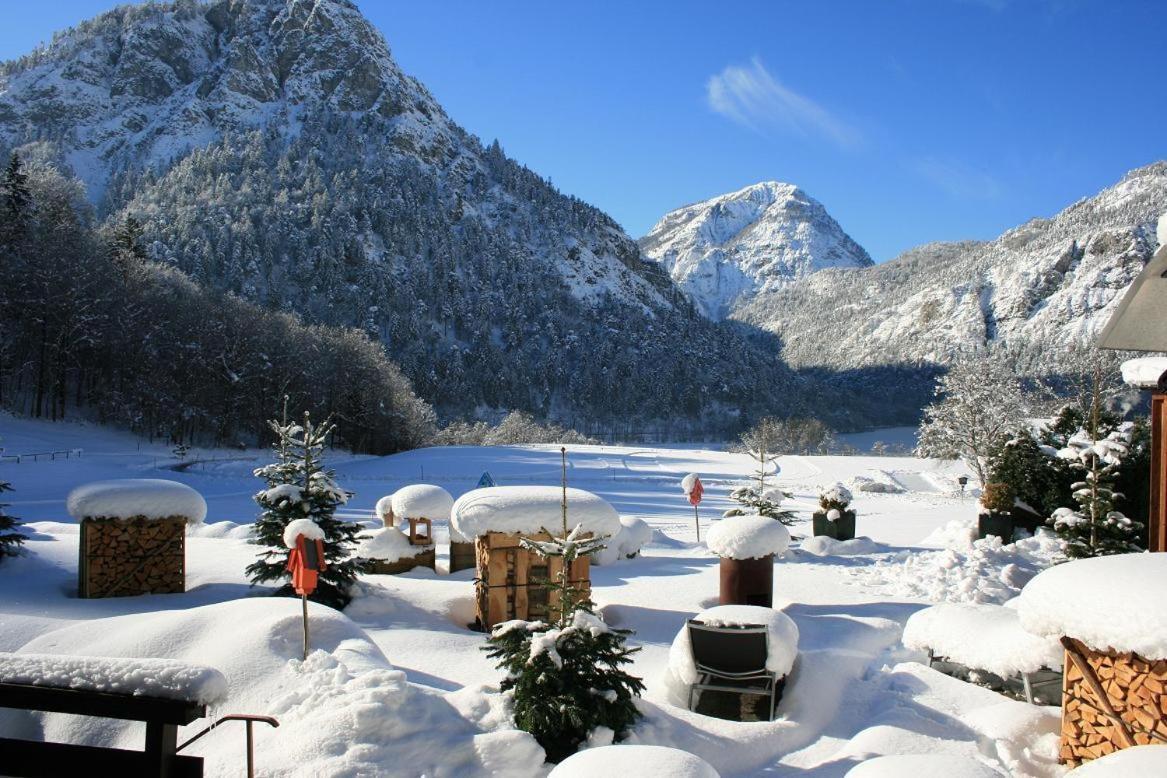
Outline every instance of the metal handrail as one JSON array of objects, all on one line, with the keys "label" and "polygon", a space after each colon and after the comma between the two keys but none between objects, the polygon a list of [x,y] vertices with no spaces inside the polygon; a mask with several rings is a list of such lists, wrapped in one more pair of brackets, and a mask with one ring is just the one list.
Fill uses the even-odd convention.
[{"label": "metal handrail", "polygon": [[280,726],[278,720],[273,717],[260,715],[246,714],[230,714],[221,717],[191,738],[187,740],[177,747],[176,752],[181,751],[210,732],[221,724],[228,721],[244,721],[246,725],[247,757],[247,778],[254,778],[254,746],[253,723],[258,722],[265,723],[275,728]]}]

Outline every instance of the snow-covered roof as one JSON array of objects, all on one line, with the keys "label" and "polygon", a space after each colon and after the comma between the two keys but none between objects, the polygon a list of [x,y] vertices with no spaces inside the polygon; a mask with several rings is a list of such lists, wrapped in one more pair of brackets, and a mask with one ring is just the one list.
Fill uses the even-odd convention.
[{"label": "snow-covered roof", "polygon": [[393,494],[382,496],[375,505],[375,512],[378,518],[382,518],[391,510],[392,506]]},{"label": "snow-covered roof", "polygon": [[414,557],[421,553],[433,548],[433,546],[412,545],[406,535],[395,527],[386,527],[372,532],[369,537],[361,541],[357,549],[356,555],[366,559],[374,559],[390,563],[396,562],[402,559]]},{"label": "snow-covered roof", "polygon": [[174,481],[162,479],[118,479],[85,484],[72,490],[67,499],[67,508],[70,515],[77,520],[88,518],[126,518],[140,517],[155,519],[183,517],[191,524],[201,523],[206,516],[207,506],[202,496],[190,486]]},{"label": "snow-covered roof", "polygon": [[1167,776],[1167,745],[1142,745],[1122,749],[1086,763],[1066,773],[1066,778],[1132,778],[1136,776]]},{"label": "snow-covered roof", "polygon": [[[535,533],[544,528],[555,534],[562,531],[562,488],[553,486],[498,486],[473,490],[463,495],[455,502],[451,511],[451,528],[464,538],[474,538],[489,532],[516,533]],[[612,536],[621,529],[619,516],[609,503],[591,492],[574,488],[567,488],[567,522],[570,529],[582,524],[584,531],[597,536]]]},{"label": "snow-covered roof", "polygon": [[1139,388],[1156,388],[1160,377],[1167,373],[1167,357],[1143,357],[1129,360],[1123,363],[1121,367],[1124,382]]},{"label": "snow-covered roof", "polygon": [[995,604],[941,603],[916,612],[906,622],[903,634],[903,644],[910,649],[925,651],[931,649],[939,657],[944,657],[974,669],[981,669],[1005,677],[1034,672],[1044,667],[1056,669],[1062,666],[1063,650],[1057,638],[1033,635],[1021,627],[1017,611],[1013,608]]},{"label": "snow-covered roof", "polygon": [[[710,626],[732,626],[761,625],[767,627],[768,637],[768,654],[766,668],[781,677],[790,673],[798,652],[799,630],[794,621],[782,611],[759,606],[739,605],[719,605],[698,613],[693,619]],[[668,697],[674,704],[686,706],[689,687],[699,679],[688,632],[688,625],[684,624],[670,647],[668,669],[663,677]]]},{"label": "snow-covered roof", "polygon": [[80,690],[189,701],[205,705],[214,704],[226,698],[228,689],[225,677],[214,668],[166,659],[119,658],[28,653],[0,653],[0,682],[7,683],[57,687]]},{"label": "snow-covered roof", "polygon": [[1002,778],[1003,774],[987,764],[972,757],[955,754],[935,753],[933,754],[898,754],[878,756],[861,762],[846,773],[846,778],[903,778],[907,776],[944,776],[944,778]]},{"label": "snow-covered roof", "polygon": [[1021,626],[1033,634],[1052,637],[1068,636],[1079,640],[1095,649],[1137,653],[1148,659],[1167,659],[1167,603],[1161,594],[1167,587],[1167,553],[1132,553],[1077,560],[1054,566],[1040,573],[1024,587],[1017,603]]},{"label": "snow-covered roof", "polygon": [[324,540],[325,536],[324,531],[312,520],[305,518],[293,520],[285,526],[283,534],[283,540],[286,547],[290,549],[295,548],[297,537],[301,535],[310,540]]},{"label": "snow-covered roof", "polygon": [[392,508],[396,518],[428,518],[432,520],[445,520],[449,518],[454,501],[449,492],[439,486],[424,484],[418,484],[403,487],[392,495]]},{"label": "snow-covered roof", "polygon": [[634,744],[622,744],[590,748],[577,752],[560,763],[551,771],[549,778],[593,778],[600,776],[638,778],[719,778],[719,773],[703,759],[683,750],[661,746]]},{"label": "snow-covered roof", "polygon": [[708,532],[707,543],[709,549],[720,557],[734,559],[751,559],[783,554],[790,544],[790,534],[786,527],[777,520],[757,515],[747,515],[727,518],[714,523]]}]

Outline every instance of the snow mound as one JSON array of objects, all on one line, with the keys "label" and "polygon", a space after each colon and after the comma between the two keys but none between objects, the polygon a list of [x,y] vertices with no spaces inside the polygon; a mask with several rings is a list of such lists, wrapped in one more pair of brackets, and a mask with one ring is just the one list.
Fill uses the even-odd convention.
[{"label": "snow mound", "polygon": [[392,505],[393,495],[385,495],[377,501],[374,511],[378,519],[383,520],[386,515],[392,510]]},{"label": "snow mound", "polygon": [[551,771],[549,778],[595,778],[599,776],[626,776],[640,778],[719,778],[719,774],[709,763],[693,754],[677,749],[659,746],[630,744],[626,745],[609,745],[580,751],[567,758]]},{"label": "snow mound", "polygon": [[653,535],[653,528],[642,519],[632,516],[620,516],[621,529],[605,543],[605,547],[592,555],[592,561],[601,565],[611,564],[619,560],[637,555],[643,546],[651,542]]},{"label": "snow mound", "polygon": [[149,520],[183,516],[191,524],[200,524],[206,516],[207,506],[202,496],[192,488],[179,482],[163,479],[119,479],[85,484],[72,490],[67,497],[67,510],[74,519],[95,518],[121,518],[145,517]]},{"label": "snow mound", "polygon": [[402,487],[391,496],[391,503],[394,515],[399,520],[405,518],[428,518],[432,520],[447,520],[450,516],[454,501],[449,492],[439,486],[423,484]]},{"label": "snow mound", "polygon": [[287,548],[291,549],[295,548],[297,536],[303,535],[307,540],[325,540],[325,535],[322,529],[309,518],[291,520],[285,527],[283,533],[283,542]]},{"label": "snow mound", "polygon": [[951,754],[900,754],[881,756],[860,763],[846,773],[846,778],[905,778],[909,776],[955,778],[1001,778],[1002,773],[977,759]]},{"label": "snow mound", "polygon": [[[460,537],[471,539],[492,532],[533,534],[545,529],[555,533],[561,530],[563,489],[552,486],[497,486],[473,490],[459,497],[451,509],[451,527]],[[593,493],[581,489],[567,488],[567,518],[569,527],[582,526],[582,531],[598,536],[613,536],[621,530],[619,516],[611,505]]]},{"label": "snow mound", "polygon": [[1126,361],[1121,366],[1123,381],[1128,384],[1142,388],[1149,388],[1156,387],[1161,376],[1167,373],[1167,357],[1143,357]]},{"label": "snow mound", "polygon": [[218,703],[227,696],[227,682],[223,675],[213,668],[165,659],[127,659],[30,653],[0,653],[0,682],[65,688],[79,690],[188,701],[206,705]]},{"label": "snow mound", "polygon": [[897,484],[886,474],[879,474],[885,477],[856,476],[847,484],[852,491],[868,493],[884,493],[891,494],[904,492],[903,488]]},{"label": "snow mound", "polygon": [[[780,678],[790,673],[798,652],[799,630],[794,621],[782,611],[758,606],[736,605],[720,605],[701,612],[692,618],[709,626],[730,626],[761,625],[768,628],[768,655],[766,667]],[[679,707],[687,707],[689,688],[699,679],[686,623],[677,634],[670,647],[668,668],[665,672],[663,680],[668,700]]]},{"label": "snow mound", "polygon": [[375,559],[389,563],[393,563],[405,558],[410,558],[433,548],[432,544],[428,546],[412,545],[406,535],[395,527],[386,527],[374,531],[358,545],[356,555],[365,559]]},{"label": "snow mound", "polygon": [[899,597],[926,599],[935,602],[1002,603],[1017,596],[1029,580],[1062,557],[1062,544],[1053,534],[1040,529],[1035,536],[1005,545],[999,537],[991,536],[974,542],[965,548],[949,548],[927,552],[905,551],[890,559],[878,561],[869,567],[851,569],[846,572],[860,584]]},{"label": "snow mound", "polygon": [[933,650],[938,657],[943,657],[975,669],[982,669],[1002,677],[1034,672],[1044,667],[1056,669],[1062,666],[1063,650],[1057,639],[1042,638],[1029,633],[1021,627],[1017,611],[1013,608],[990,604],[942,603],[916,612],[906,621],[902,642],[907,648],[924,651]]},{"label": "snow mound", "polygon": [[[1067,773],[1067,778],[1133,778],[1137,776],[1160,776],[1167,775],[1167,745],[1141,745],[1120,750],[1083,764]],[[1164,220],[1160,220],[1161,230]]]},{"label": "snow mound", "polygon": [[728,517],[715,523],[708,533],[707,543],[709,550],[720,557],[734,559],[752,559],[783,554],[789,546],[790,534],[786,527],[775,519],[754,515]]},{"label": "snow mound", "polygon": [[803,540],[799,546],[801,550],[817,556],[846,556],[879,553],[883,548],[869,537],[862,536],[847,540],[838,540],[825,536],[815,536]]},{"label": "snow mound", "polygon": [[1021,626],[1032,634],[1056,638],[1068,636],[1082,641],[1094,649],[1137,653],[1148,659],[1167,659],[1167,604],[1161,596],[1167,585],[1167,554],[1134,553],[1077,560],[1053,567],[1041,573],[1025,586],[1017,605]]}]

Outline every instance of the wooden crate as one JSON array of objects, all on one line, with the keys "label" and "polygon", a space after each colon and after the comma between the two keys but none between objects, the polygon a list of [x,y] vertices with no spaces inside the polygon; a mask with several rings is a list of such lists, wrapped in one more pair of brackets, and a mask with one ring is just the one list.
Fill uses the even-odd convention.
[{"label": "wooden crate", "polygon": [[[551,620],[558,617],[557,599],[545,582],[558,580],[563,568],[563,559],[555,557],[545,558],[520,546],[520,534],[489,533],[475,540],[477,577],[476,582],[476,623],[487,632],[496,624],[512,619],[535,620]],[[581,557],[568,566],[568,583],[586,595],[590,592],[590,570],[588,557]],[[521,536],[537,540],[551,540],[551,535],[545,533]]]},{"label": "wooden crate", "polygon": [[450,543],[449,566],[449,570],[451,573],[466,569],[472,569],[476,567],[476,557],[475,544],[472,542],[457,542],[453,541]]},{"label": "wooden crate", "polygon": [[78,593],[81,598],[96,598],[147,594],[178,593],[185,591],[185,553],[186,517],[175,516],[162,519],[135,517],[126,519],[84,518],[80,524]]},{"label": "wooden crate", "polygon": [[1062,638],[1066,649],[1063,684],[1060,761],[1075,766],[1131,745],[1167,744],[1167,660],[1148,660],[1136,654],[1095,651],[1074,639]]},{"label": "wooden crate", "polygon": [[375,574],[399,574],[420,567],[436,568],[436,552],[434,548],[430,549],[412,557],[403,558],[395,562],[373,559],[368,560],[369,564],[368,572]]}]

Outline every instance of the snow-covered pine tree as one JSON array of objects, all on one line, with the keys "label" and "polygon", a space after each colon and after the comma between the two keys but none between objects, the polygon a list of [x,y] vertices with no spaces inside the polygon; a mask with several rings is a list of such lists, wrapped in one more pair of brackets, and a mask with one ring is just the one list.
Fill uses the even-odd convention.
[{"label": "snow-covered pine tree", "polygon": [[1067,461],[1056,456],[1056,449],[1041,443],[1034,435],[1049,435],[1045,428],[1036,433],[1028,427],[1023,427],[991,453],[988,458],[989,483],[1006,484],[1016,499],[1040,516],[1049,516],[1056,508],[1066,505],[1071,497],[1069,485],[1073,479],[1066,476],[1070,468]]},{"label": "snow-covered pine tree", "polygon": [[1073,483],[1073,497],[1079,506],[1077,510],[1065,506],[1055,511],[1049,522],[1065,543],[1065,554],[1072,559],[1140,551],[1139,537],[1144,525],[1115,510],[1115,503],[1124,497],[1112,488],[1116,474],[1130,443],[1130,424],[1124,424],[1101,438],[1084,429],[1072,437],[1058,455],[1070,461],[1073,467],[1084,474],[1084,480]]},{"label": "snow-covered pine tree", "polygon": [[547,582],[558,605],[556,622],[514,620],[497,624],[484,649],[506,674],[500,689],[514,692],[514,719],[517,727],[533,735],[544,749],[550,762],[559,762],[574,753],[584,742],[620,739],[641,714],[633,701],[645,688],[641,680],[622,669],[639,649],[626,647],[629,630],[613,629],[595,614],[587,593],[571,585],[567,573],[570,562],[601,549],[606,538],[582,538],[580,525],[568,532],[565,461],[562,535],[547,542],[522,537],[522,546],[545,557],[563,558],[559,580]]},{"label": "snow-covered pine tree", "polygon": [[730,508],[723,513],[723,517],[758,514],[776,520],[788,526],[795,524],[795,514],[791,511],[785,510],[781,507],[784,500],[791,496],[777,488],[772,487],[760,492],[754,485],[747,485],[736,488],[730,492],[730,498],[738,502],[742,507]]},{"label": "snow-covered pine tree", "polygon": [[311,599],[338,609],[345,607],[351,599],[349,590],[363,567],[352,557],[360,530],[360,526],[334,518],[336,509],[347,502],[351,495],[338,486],[331,470],[324,470],[323,449],[333,429],[332,423],[313,424],[307,412],[302,423],[290,423],[285,420],[268,422],[277,437],[274,446],[277,461],[255,470],[254,474],[266,482],[267,487],[253,497],[263,510],[255,526],[255,543],[266,547],[246,570],[253,585],[275,581],[285,582],[277,594],[289,594],[291,590],[286,564],[288,553],[283,541],[284,527],[294,519],[309,518],[324,531],[325,557],[329,566],[320,576],[318,586]]},{"label": "snow-covered pine tree", "polygon": [[[0,562],[6,556],[14,556],[19,553],[21,545],[24,541],[24,536],[15,530],[19,523],[16,518],[6,514],[6,504],[0,503]],[[0,493],[13,490],[10,483],[0,480]]]}]

